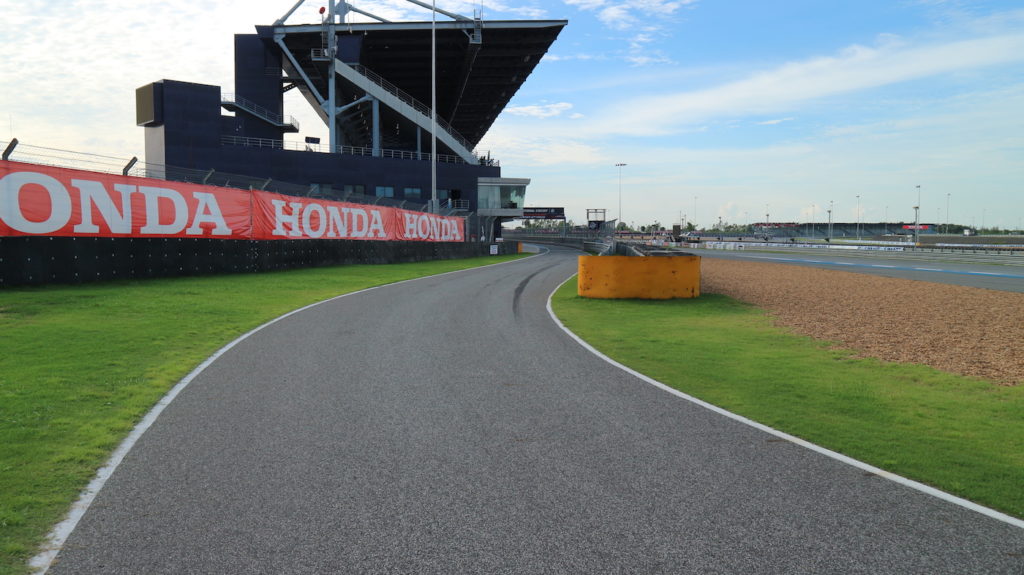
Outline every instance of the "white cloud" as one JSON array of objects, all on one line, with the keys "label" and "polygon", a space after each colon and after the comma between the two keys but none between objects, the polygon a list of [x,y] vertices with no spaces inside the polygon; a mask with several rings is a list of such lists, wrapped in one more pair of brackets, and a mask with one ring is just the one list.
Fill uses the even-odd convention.
[{"label": "white cloud", "polygon": [[[654,64],[671,64],[673,59],[660,50],[652,48],[662,37],[669,36],[668,27],[673,21],[673,15],[685,6],[695,4],[697,0],[628,0],[616,2],[610,2],[603,0],[564,0],[567,5],[574,6],[583,11],[593,12],[598,20],[606,27],[617,32],[634,32],[633,36],[624,40],[628,48],[618,56],[636,67]],[[620,44],[623,39],[614,39],[615,44]]]},{"label": "white cloud", "polygon": [[605,59],[605,56],[587,53],[567,54],[560,55],[548,53],[549,54],[544,55],[543,60],[545,62],[570,61],[574,60],[579,61],[584,61],[601,60]]},{"label": "white cloud", "polygon": [[[275,0],[194,4],[182,3],[141,3],[128,0],[93,0],[81,3],[73,18],[63,19],[58,27],[47,23],[36,3],[14,3],[4,7],[4,25],[0,35],[0,44],[5,46],[4,58],[0,59],[0,107],[13,122],[16,134],[26,144],[79,149],[92,152],[122,154],[140,149],[144,132],[135,126],[134,89],[166,77],[226,86],[229,91],[233,81],[233,32],[252,32],[254,22],[271,23],[288,9]],[[187,30],[187,36],[169,30]]]},{"label": "white cloud", "polygon": [[[527,19],[541,19],[547,17],[547,10],[532,3],[520,3],[516,5],[496,0],[489,0],[485,3],[471,0],[443,0],[436,2],[436,7],[440,10],[468,17],[480,15],[486,19],[498,15],[507,15]],[[355,4],[362,10],[392,21],[430,20],[430,10],[402,0],[360,0]],[[353,12],[348,18],[352,21],[371,21],[368,17]],[[445,16],[438,14],[438,20],[447,20]]]},{"label": "white cloud", "polygon": [[510,106],[505,108],[504,112],[516,116],[523,116],[537,118],[548,118],[558,116],[572,109],[573,105],[571,103],[561,102],[552,104],[523,106]]},{"label": "white cloud", "polygon": [[889,45],[877,48],[851,46],[836,56],[816,58],[787,64],[774,69],[752,74],[743,79],[707,89],[642,97],[619,103],[606,111],[602,121],[591,124],[593,133],[636,135],[662,135],[672,133],[685,126],[717,118],[780,113],[797,109],[811,101],[939,75],[967,72],[977,69],[1024,61],[1024,33],[958,41],[945,44],[911,47]]},{"label": "white cloud", "polygon": [[625,59],[635,66],[644,66],[652,64],[669,64],[673,61],[660,50],[653,49],[649,46],[656,41],[653,35],[654,29],[650,29],[635,35],[635,36],[629,40],[629,52]]},{"label": "white cloud", "polygon": [[671,64],[672,60],[666,56],[659,52],[654,52],[647,54],[631,54],[624,59],[635,66],[646,66],[654,64]]},{"label": "white cloud", "polygon": [[627,30],[645,23],[649,28],[653,19],[669,17],[685,6],[695,4],[698,0],[628,0],[617,2],[611,2],[604,0],[563,0],[568,5],[573,6],[585,11],[595,11],[598,20],[613,30]]},{"label": "white cloud", "polygon": [[757,125],[777,125],[786,122],[792,121],[796,118],[790,117],[782,118],[762,121],[760,122],[756,122]]},{"label": "white cloud", "polygon": [[[835,219],[855,220],[856,195],[861,195],[863,221],[906,221],[912,219],[916,185],[923,185],[923,213],[928,219],[945,218],[946,193],[952,194],[950,221],[970,223],[972,216],[980,222],[987,208],[987,225],[1019,226],[1019,211],[1007,210],[1022,182],[1021,157],[1024,141],[1024,83],[926,98],[910,93],[906,103],[891,97],[878,105],[880,115],[810,122],[801,118],[800,133],[788,129],[784,140],[764,140],[773,130],[756,130],[757,119],[770,126],[796,120],[799,116],[768,116],[735,123],[728,139],[680,136],[690,125],[677,129],[671,138],[602,137],[601,125],[608,117],[588,119],[586,123],[548,120],[540,133],[536,122],[503,121],[492,142],[509,174],[528,172],[533,179],[529,200],[542,205],[564,205],[579,222],[586,208],[616,208],[614,171],[607,168],[621,161],[629,163],[623,182],[627,194],[626,217],[637,222],[666,221],[665,211],[692,213],[692,196],[699,196],[698,221],[703,225],[713,224],[719,214],[732,223],[763,219],[766,201],[773,221],[808,221],[813,203],[817,222],[826,220],[825,207],[833,200]],[[753,146],[745,136],[757,133]],[[643,194],[629,194],[628,190],[643,190]]]},{"label": "white cloud", "polygon": [[540,133],[535,129],[525,129],[500,117],[498,122],[494,125],[477,147],[478,150],[499,150],[504,171],[511,174],[525,166],[532,170],[538,166],[575,166],[608,163],[599,146],[576,138],[567,138],[557,134]]},{"label": "white cloud", "polygon": [[636,16],[630,12],[627,6],[623,5],[609,6],[600,10],[598,16],[599,20],[607,26],[616,30],[624,30],[633,27],[638,21]]},{"label": "white cloud", "polygon": [[602,157],[600,150],[595,146],[581,142],[566,140],[542,140],[539,144],[525,149],[524,154],[527,165],[544,165],[591,164],[601,161]]},{"label": "white cloud", "polygon": [[568,5],[577,7],[583,10],[594,10],[603,6],[606,4],[606,0],[564,0],[564,3]]}]

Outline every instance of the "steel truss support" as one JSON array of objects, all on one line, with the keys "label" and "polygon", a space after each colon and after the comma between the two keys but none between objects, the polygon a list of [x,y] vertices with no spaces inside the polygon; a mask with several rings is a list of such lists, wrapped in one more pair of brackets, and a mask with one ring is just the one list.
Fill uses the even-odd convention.
[{"label": "steel truss support", "polygon": [[305,0],[298,0],[294,6],[283,16],[275,22],[275,26],[282,26],[289,17],[303,4]]},{"label": "steel truss support", "polygon": [[406,0],[406,1],[424,8],[431,10],[458,21],[466,21],[470,22],[473,21],[471,18],[446,11],[421,1],[417,0]]},{"label": "steel truss support", "polygon": [[384,23],[391,23],[391,21],[371,13],[358,8],[347,2],[343,2],[344,6],[348,11],[357,13],[378,21]]}]

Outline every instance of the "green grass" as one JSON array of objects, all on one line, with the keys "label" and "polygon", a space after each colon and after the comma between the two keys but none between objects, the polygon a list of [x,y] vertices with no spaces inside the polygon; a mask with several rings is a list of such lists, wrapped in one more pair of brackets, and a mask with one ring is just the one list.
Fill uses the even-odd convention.
[{"label": "green grass", "polygon": [[0,290],[0,542],[0,574],[21,573],[47,532],[62,518],[79,493],[127,433],[169,388],[216,350],[243,333],[279,315],[314,302],[372,286],[503,261],[519,256],[495,257],[381,266],[353,266],[309,269],[254,275],[235,275]]},{"label": "green grass", "polygon": [[985,381],[952,375],[925,366],[896,364],[854,358],[851,353],[831,348],[828,344],[775,329],[762,311],[719,295],[704,295],[697,299],[660,301],[583,299],[576,295],[575,281],[570,281],[557,292],[552,306],[566,326],[613,359],[681,391],[738,414],[895,473],[1024,519],[1024,387],[1004,387]]}]

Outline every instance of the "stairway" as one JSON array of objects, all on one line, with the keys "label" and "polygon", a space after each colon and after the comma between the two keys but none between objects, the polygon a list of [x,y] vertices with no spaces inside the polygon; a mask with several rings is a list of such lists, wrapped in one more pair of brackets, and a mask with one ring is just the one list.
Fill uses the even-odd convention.
[{"label": "stairway", "polygon": [[247,113],[276,127],[282,128],[284,132],[291,133],[295,133],[299,132],[299,122],[290,116],[284,116],[275,113],[262,106],[254,103],[244,98],[228,93],[221,94],[221,106],[230,111],[241,111]]},{"label": "stairway", "polygon": [[[335,70],[338,75],[380,101],[384,105],[394,110],[428,131],[432,128],[430,108],[362,65],[349,65],[335,58]],[[437,118],[437,128],[436,137],[456,154],[468,163],[475,163],[479,161],[470,143],[441,118]]]}]

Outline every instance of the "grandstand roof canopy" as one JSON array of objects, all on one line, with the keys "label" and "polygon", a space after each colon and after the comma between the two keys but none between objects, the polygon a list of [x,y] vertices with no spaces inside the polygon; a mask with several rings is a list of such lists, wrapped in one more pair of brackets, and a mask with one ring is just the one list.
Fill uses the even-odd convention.
[{"label": "grandstand roof canopy", "polygon": [[[451,124],[453,128],[474,145],[480,140],[547,51],[567,22],[563,20],[537,21],[499,21],[458,20],[436,22],[437,70],[437,114]],[[362,65],[421,102],[429,105],[431,98],[431,22],[381,22],[336,24],[340,59]],[[325,94],[327,89],[328,62],[314,58],[315,51],[325,46],[325,25],[285,25],[279,24],[272,27],[259,27],[261,34],[269,38],[269,31],[281,39],[312,83]],[[339,94],[339,102],[351,101],[359,95]]]}]

